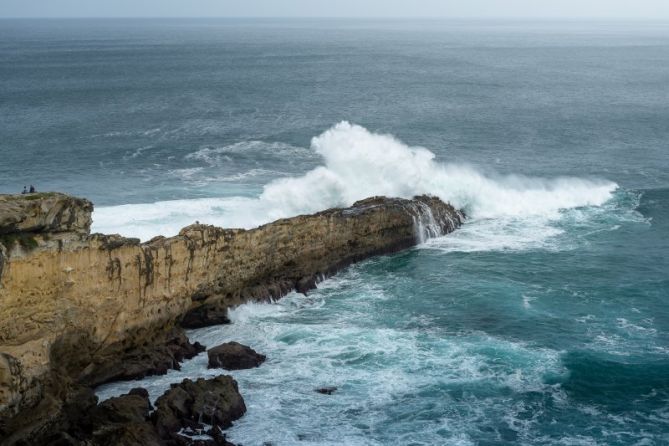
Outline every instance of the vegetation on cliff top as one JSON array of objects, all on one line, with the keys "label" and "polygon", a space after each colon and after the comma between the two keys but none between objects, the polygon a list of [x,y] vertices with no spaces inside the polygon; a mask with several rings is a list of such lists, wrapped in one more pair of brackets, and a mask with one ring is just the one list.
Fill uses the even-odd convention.
[{"label": "vegetation on cliff top", "polygon": [[8,234],[0,234],[0,244],[4,245],[8,251],[12,249],[17,242],[22,247],[29,250],[36,248],[39,244],[32,234],[28,233],[10,233]]}]

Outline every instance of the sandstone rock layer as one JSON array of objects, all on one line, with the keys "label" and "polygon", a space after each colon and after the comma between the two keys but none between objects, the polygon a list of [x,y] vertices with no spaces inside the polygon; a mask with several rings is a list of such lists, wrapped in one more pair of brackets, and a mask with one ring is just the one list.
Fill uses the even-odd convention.
[{"label": "sandstone rock layer", "polygon": [[[315,214],[279,220],[251,230],[221,228],[207,225],[186,226],[175,238],[157,237],[145,243],[115,235],[89,234],[92,206],[88,201],[54,193],[19,196],[0,196],[0,438],[19,428],[14,417],[22,411],[46,405],[45,414],[64,410],[62,388],[67,381],[92,386],[117,377],[108,368],[152,346],[169,344],[182,319],[192,326],[205,326],[210,316],[213,322],[225,322],[225,309],[252,300],[276,299],[295,289],[305,293],[321,279],[352,263],[378,254],[389,253],[410,247],[428,235],[449,233],[461,224],[463,214],[436,198],[423,196],[411,200],[377,197],[363,200],[346,209],[333,209]],[[190,346],[168,347],[166,361],[189,355]],[[121,370],[120,375],[142,376],[140,371]],[[163,362],[155,361],[159,370]]]}]

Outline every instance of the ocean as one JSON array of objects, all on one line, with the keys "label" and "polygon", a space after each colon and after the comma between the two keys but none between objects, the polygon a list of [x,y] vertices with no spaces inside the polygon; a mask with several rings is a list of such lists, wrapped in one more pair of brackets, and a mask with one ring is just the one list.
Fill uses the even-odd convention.
[{"label": "ocean", "polygon": [[[465,210],[469,220],[460,230],[407,251],[362,262],[325,281],[307,296],[292,294],[274,304],[248,304],[231,311],[232,324],[190,331],[190,337],[210,347],[228,340],[240,341],[269,356],[260,368],[233,372],[249,410],[227,433],[231,441],[246,445],[669,445],[669,22],[283,19],[101,20],[0,20],[0,193],[17,193],[32,183],[38,191],[57,190],[88,198],[95,203],[93,230],[142,238],[173,234],[195,221],[229,227],[252,227],[275,219],[347,205],[367,196],[433,194]],[[220,373],[206,368],[206,355],[200,355],[167,375],[102,386],[97,395],[103,399],[143,385],[155,399],[175,381]],[[337,386],[332,396],[314,392],[321,386]]]}]

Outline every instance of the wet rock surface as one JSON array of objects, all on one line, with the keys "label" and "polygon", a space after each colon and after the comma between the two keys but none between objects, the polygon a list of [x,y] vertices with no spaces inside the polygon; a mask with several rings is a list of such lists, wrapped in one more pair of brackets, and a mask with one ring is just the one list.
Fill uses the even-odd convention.
[{"label": "wet rock surface", "polygon": [[208,368],[222,368],[228,370],[237,370],[253,368],[261,365],[266,360],[266,356],[257,352],[249,347],[236,342],[229,342],[220,345],[208,350]]},{"label": "wet rock surface", "polygon": [[152,415],[152,419],[160,436],[166,439],[174,439],[176,434],[183,428],[198,430],[204,429],[204,424],[211,425],[213,429],[225,429],[231,426],[233,421],[239,419],[246,411],[246,407],[235,380],[231,376],[223,375],[207,380],[202,378],[195,381],[187,379],[179,384],[175,385],[156,401],[156,410]]},{"label": "wet rock surface", "polygon": [[[46,407],[37,407],[24,423],[23,431],[10,436],[0,437],[3,446],[36,446],[47,445],[80,446],[176,446],[216,445],[235,446],[227,440],[223,430],[231,426],[232,422],[242,416],[246,410],[243,399],[239,393],[236,382],[230,376],[221,376],[211,379],[187,380],[175,385],[156,401],[156,409],[153,414],[148,392],[142,388],[133,389],[127,394],[111,398],[96,405],[97,399],[89,388],[82,386],[70,390],[65,403],[57,410],[50,410]],[[192,439],[188,434],[198,437]]]}]

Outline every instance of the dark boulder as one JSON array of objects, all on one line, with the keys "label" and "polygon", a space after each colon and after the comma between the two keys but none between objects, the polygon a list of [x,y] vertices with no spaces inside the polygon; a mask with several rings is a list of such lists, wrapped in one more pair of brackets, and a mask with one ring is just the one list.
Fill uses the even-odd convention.
[{"label": "dark boulder", "polygon": [[211,425],[214,429],[218,427],[222,429],[230,427],[233,421],[241,417],[246,411],[246,407],[235,380],[231,376],[222,375],[208,380],[201,378],[196,381],[185,379],[181,384],[175,384],[156,401],[156,409],[152,415],[155,426],[160,436],[164,439],[174,439],[178,437],[177,432],[183,428],[203,429],[205,424]]},{"label": "dark boulder", "polygon": [[127,395],[136,395],[147,399],[149,398],[149,394],[147,390],[143,388],[139,387],[138,388],[134,388],[129,391]]},{"label": "dark boulder", "polygon": [[93,427],[92,437],[94,445],[103,446],[123,445],[132,446],[157,446],[163,444],[153,425],[149,421],[149,413],[151,406],[148,396],[148,392],[144,389],[139,388],[131,390],[128,394],[106,400],[93,409],[90,416]]},{"label": "dark boulder", "polygon": [[228,370],[237,370],[257,367],[266,360],[266,356],[258,353],[249,347],[235,342],[230,342],[214,347],[207,352],[209,360],[208,365],[209,368],[222,368]]},{"label": "dark boulder", "polygon": [[102,402],[92,411],[91,417],[94,425],[98,425],[114,423],[135,422],[142,422],[146,420],[151,409],[151,405],[148,398],[148,392],[145,396],[140,394],[133,388],[133,393],[111,398]]}]

